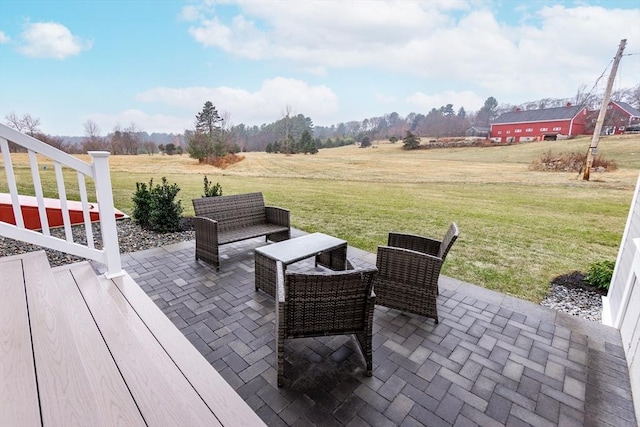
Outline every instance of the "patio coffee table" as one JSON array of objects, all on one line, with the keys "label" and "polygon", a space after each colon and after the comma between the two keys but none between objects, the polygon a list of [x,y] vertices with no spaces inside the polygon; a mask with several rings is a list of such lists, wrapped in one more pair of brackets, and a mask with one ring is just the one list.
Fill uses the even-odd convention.
[{"label": "patio coffee table", "polygon": [[255,249],[255,290],[262,290],[275,298],[276,272],[276,262],[281,261],[284,267],[315,255],[315,264],[324,266],[333,270],[345,270],[347,263],[347,241],[321,233],[313,233],[307,235],[275,243]]}]

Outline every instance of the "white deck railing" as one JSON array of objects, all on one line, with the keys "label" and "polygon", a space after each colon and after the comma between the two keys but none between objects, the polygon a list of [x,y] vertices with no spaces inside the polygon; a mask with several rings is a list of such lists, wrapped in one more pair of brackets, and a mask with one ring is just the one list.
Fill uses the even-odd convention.
[{"label": "white deck railing", "polygon": [[[16,225],[0,221],[0,235],[100,262],[106,266],[106,276],[111,277],[122,274],[110,176],[108,161],[109,152],[95,151],[87,153],[92,157],[92,163],[87,163],[49,145],[15,130],[0,123],[0,153],[2,157]],[[28,153],[34,191],[36,196],[41,227],[40,232],[25,228],[8,141],[26,149]],[[53,161],[66,239],[59,238],[51,235],[45,205],[37,154],[43,155]],[[74,241],[66,195],[66,189],[62,170],[63,166],[77,171],[78,187],[81,199],[86,237],[86,245]],[[85,177],[93,179],[100,213],[100,224],[102,243],[102,249],[95,248],[90,216]]]}]

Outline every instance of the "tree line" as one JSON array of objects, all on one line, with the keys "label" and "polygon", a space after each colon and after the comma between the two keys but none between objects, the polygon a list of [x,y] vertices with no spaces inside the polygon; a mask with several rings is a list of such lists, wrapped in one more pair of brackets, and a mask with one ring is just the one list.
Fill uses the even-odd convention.
[{"label": "tree line", "polygon": [[[139,128],[134,122],[127,127],[123,129],[118,123],[112,131],[105,136],[101,136],[99,125],[90,119],[84,125],[85,135],[78,140],[77,136],[72,138],[51,135],[43,133],[40,129],[40,119],[27,114],[20,116],[13,112],[5,116],[5,123],[9,126],[65,152],[72,154],[81,154],[90,151],[108,151],[113,154],[123,154],[127,155],[142,154],[153,154],[163,150],[165,145],[154,142],[148,134]],[[177,152],[183,144],[181,135],[167,135],[175,141],[166,145],[174,147],[173,151]],[[9,142],[10,151],[20,151],[21,147]]]},{"label": "tree line", "polygon": [[[320,149],[357,143],[366,145],[375,140],[401,140],[409,133],[434,138],[462,136],[472,127],[488,130],[493,120],[502,114],[518,108],[529,110],[560,107],[569,103],[588,106],[592,110],[598,109],[603,97],[586,90],[583,85],[572,98],[548,98],[525,102],[519,105],[501,104],[492,96],[488,97],[479,111],[469,112],[464,107],[447,104],[423,113],[410,113],[404,117],[395,112],[358,121],[344,122],[329,126],[314,126],[312,119],[302,114],[293,114],[288,105],[281,118],[269,124],[249,126],[244,124],[235,125],[231,122],[229,113],[220,111],[208,100],[196,115],[193,128],[185,130],[183,135],[170,135],[171,143],[158,144],[151,140],[148,134],[133,123],[125,129],[118,125],[104,137],[100,135],[100,129],[94,121],[88,120],[84,125],[85,134],[80,143],[74,144],[62,137],[47,135],[40,130],[40,120],[28,114],[21,116],[11,113],[5,117],[6,124],[20,131],[35,137],[55,147],[71,153],[81,153],[93,150],[105,150],[115,154],[153,154],[160,151],[166,154],[180,154],[184,151],[201,162],[230,153],[245,151],[263,151],[288,154],[303,153],[313,153]],[[612,100],[625,102],[640,109],[640,84],[632,88],[615,91],[612,95]]]}]

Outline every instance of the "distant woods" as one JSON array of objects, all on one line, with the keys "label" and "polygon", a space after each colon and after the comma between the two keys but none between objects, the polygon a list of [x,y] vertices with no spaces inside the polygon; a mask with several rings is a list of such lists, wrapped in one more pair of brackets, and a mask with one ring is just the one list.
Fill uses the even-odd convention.
[{"label": "distant woods", "polygon": [[[229,112],[220,112],[210,101],[206,101],[201,111],[196,114],[193,128],[185,130],[182,134],[148,133],[133,123],[124,128],[118,124],[105,136],[101,136],[101,131],[95,121],[89,120],[84,124],[84,136],[68,137],[48,135],[41,130],[40,119],[27,114],[20,116],[13,112],[4,117],[7,125],[69,153],[82,153],[92,150],[102,150],[117,154],[151,154],[180,155],[186,152],[200,162],[214,164],[229,164],[242,158],[237,153],[244,151],[262,151],[285,154],[314,154],[320,149],[355,144],[365,148],[376,140],[403,141],[403,148],[414,148],[414,139],[405,140],[409,134],[415,138],[419,136],[433,139],[464,136],[471,130],[482,132],[487,130],[497,117],[518,107],[524,110],[530,110],[559,107],[571,103],[575,105],[586,105],[591,109],[598,109],[602,100],[597,94],[589,93],[582,86],[572,98],[547,98],[518,105],[501,104],[493,97],[488,97],[481,108],[476,111],[468,111],[462,106],[447,104],[426,112],[413,112],[404,117],[395,112],[358,121],[344,122],[329,126],[314,125],[312,119],[302,114],[294,114],[288,106],[280,119],[268,124],[257,125],[233,124]],[[612,94],[612,100],[625,102],[640,109],[640,84],[633,88],[619,90]]]}]

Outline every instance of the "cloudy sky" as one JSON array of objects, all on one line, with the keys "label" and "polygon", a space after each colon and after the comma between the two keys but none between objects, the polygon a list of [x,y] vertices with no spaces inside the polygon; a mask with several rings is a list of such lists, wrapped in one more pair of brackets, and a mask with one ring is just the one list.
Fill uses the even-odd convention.
[{"label": "cloudy sky", "polygon": [[476,112],[490,95],[503,104],[515,104],[539,99],[573,97],[580,88],[590,89],[598,82],[603,91],[609,67],[621,39],[628,39],[615,87],[628,88],[640,83],[640,2],[636,0],[608,0],[576,1],[542,0],[319,1],[145,0],[58,1],[0,0],[0,122],[10,113],[40,117],[42,131],[54,135],[83,135],[86,120],[95,120],[104,136],[118,124],[124,129],[132,123],[147,132],[181,132],[193,126],[194,118],[208,99],[235,124],[259,125],[281,119],[287,110],[310,117],[316,125],[329,125],[396,112],[403,116],[411,112],[423,113],[449,103]]}]

